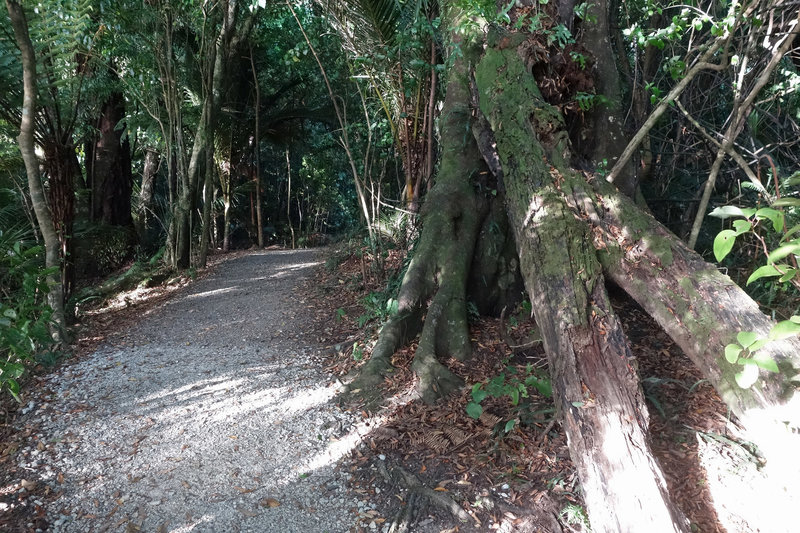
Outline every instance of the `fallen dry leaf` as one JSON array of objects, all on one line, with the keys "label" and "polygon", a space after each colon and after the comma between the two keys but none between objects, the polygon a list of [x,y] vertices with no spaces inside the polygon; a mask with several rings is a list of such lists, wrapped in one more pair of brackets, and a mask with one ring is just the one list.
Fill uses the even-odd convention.
[{"label": "fallen dry leaf", "polygon": [[280,506],[280,502],[277,500],[273,498],[263,498],[259,503],[261,506],[270,508],[274,508]]}]

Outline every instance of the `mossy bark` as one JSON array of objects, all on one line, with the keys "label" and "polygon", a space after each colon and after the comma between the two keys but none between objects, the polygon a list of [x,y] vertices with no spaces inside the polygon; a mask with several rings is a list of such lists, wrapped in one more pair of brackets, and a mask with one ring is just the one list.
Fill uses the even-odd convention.
[{"label": "mossy bark", "polygon": [[[487,207],[476,192],[474,182],[485,169],[470,130],[469,84],[467,74],[468,60],[461,58],[451,69],[440,123],[442,140],[441,148],[442,158],[437,180],[421,211],[423,230],[400,289],[397,312],[382,329],[368,362],[350,387],[351,391],[367,392],[381,381],[391,366],[390,359],[394,352],[421,330],[420,339],[412,367],[420,380],[418,390],[424,400],[432,401],[462,385],[462,381],[437,360],[449,356],[462,360],[469,356],[471,349],[468,332],[466,305],[466,286],[476,240]],[[464,44],[465,55],[470,56],[469,44]]]},{"label": "mossy bark", "polygon": [[594,531],[686,531],[686,523],[668,497],[665,481],[649,447],[647,410],[624,332],[609,303],[600,264],[595,255],[590,228],[574,214],[567,200],[584,178],[568,169],[569,144],[560,114],[544,102],[532,77],[514,48],[503,48],[506,39],[489,37],[489,47],[475,74],[481,108],[493,131],[502,168],[509,217],[514,228],[522,272],[548,358],[556,406],[568,438],[570,453],[579,474],[592,526]]},{"label": "mossy bark", "polygon": [[724,356],[725,345],[736,342],[737,333],[752,330],[765,339],[775,322],[761,312],[757,304],[727,276],[708,263],[648,214],[641,211],[628,199],[603,180],[597,179],[584,187],[586,197],[593,200],[575,205],[576,211],[593,225],[596,247],[602,252],[599,256],[607,275],[648,312],[685,352],[709,381],[732,412],[741,418],[770,416],[778,422],[789,424],[796,432],[800,425],[800,397],[797,386],[800,375],[800,340],[796,337],[769,343],[759,350],[776,361],[781,373],[761,371],[759,380],[752,388],[744,389],[736,384],[735,375],[742,365],[729,363]]}]

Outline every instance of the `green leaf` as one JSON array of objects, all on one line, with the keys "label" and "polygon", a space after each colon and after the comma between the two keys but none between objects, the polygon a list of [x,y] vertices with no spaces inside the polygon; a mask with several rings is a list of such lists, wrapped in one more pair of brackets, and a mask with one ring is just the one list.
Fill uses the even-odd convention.
[{"label": "green leaf", "polygon": [[4,310],[3,315],[8,318],[12,319],[17,319],[17,314],[15,310],[10,308],[8,308]]},{"label": "green leaf", "polygon": [[800,224],[797,224],[787,231],[784,235],[781,240],[781,242],[785,242],[788,241],[791,236],[795,233],[799,231],[800,231]]},{"label": "green leaf", "polygon": [[514,427],[517,421],[513,419],[508,421],[505,425],[504,430],[505,433],[509,433]]},{"label": "green leaf", "polygon": [[570,403],[572,404],[572,405],[579,408],[584,406],[584,402],[580,401],[575,401]]},{"label": "green leaf", "polygon": [[23,364],[19,363],[8,363],[3,366],[3,375],[9,375],[13,379],[19,378],[24,372],[25,368]]},{"label": "green leaf", "polygon": [[800,323],[797,323],[794,319],[799,317],[792,317],[792,319],[782,321],[777,323],[771,330],[769,334],[769,340],[780,340],[797,335],[800,331]]},{"label": "green leaf", "polygon": [[752,357],[752,361],[759,367],[773,373],[778,373],[779,369],[775,361],[767,354],[763,352],[755,352]]},{"label": "green leaf", "polygon": [[722,206],[716,208],[710,212],[708,216],[724,219],[731,217],[740,217],[747,218],[748,216],[743,209],[736,206]]},{"label": "green leaf", "polygon": [[721,261],[729,254],[733,247],[737,234],[735,231],[727,229],[720,232],[715,238],[713,245],[714,254],[717,261]]},{"label": "green leaf", "polygon": [[779,282],[784,283],[794,278],[798,271],[796,269],[790,268],[789,268],[785,274],[779,278]]},{"label": "green leaf", "polygon": [[[776,265],[765,265],[755,270],[747,280],[746,285],[748,285],[754,281],[764,277],[773,277],[782,275],[782,272],[777,271]],[[784,271],[789,268],[787,265],[777,265],[781,266]]]},{"label": "green leaf", "polygon": [[745,359],[741,361],[745,363],[742,371],[735,374],[735,381],[742,389],[748,389],[758,380],[759,374],[759,367],[754,362]]},{"label": "green leaf", "polygon": [[756,211],[755,216],[760,219],[769,219],[773,223],[773,227],[776,232],[782,232],[784,228],[784,216],[783,212],[770,208],[761,208]]},{"label": "green leaf", "polygon": [[735,220],[732,224],[734,227],[737,235],[740,235],[749,231],[752,229],[752,223],[747,220]]},{"label": "green leaf", "polygon": [[743,348],[747,348],[751,345],[758,340],[758,334],[754,332],[746,331],[742,331],[737,334],[737,340]]},{"label": "green leaf", "polygon": [[725,348],[725,358],[729,363],[734,364],[738,361],[739,356],[743,349],[740,345],[734,343],[728,344]]},{"label": "green leaf", "polygon": [[474,402],[479,403],[484,400],[487,396],[488,394],[486,390],[480,389],[478,391],[473,393],[472,396]]},{"label": "green leaf", "polygon": [[518,405],[519,399],[519,390],[517,389],[510,389],[508,392],[509,398],[510,396],[511,401],[514,406]]},{"label": "green leaf", "polygon": [[794,315],[788,319],[790,320],[788,321],[794,322],[792,323],[800,324],[800,316],[796,315]]},{"label": "green leaf", "polygon": [[748,351],[751,353],[755,353],[769,343],[772,340],[768,338],[761,338],[748,347]]},{"label": "green leaf", "polygon": [[483,408],[477,403],[473,402],[469,402],[466,406],[466,411],[469,416],[475,419],[479,419],[483,412]]},{"label": "green leaf", "polygon": [[796,198],[788,198],[780,198],[775,201],[770,205],[777,207],[795,207],[800,206],[800,199]]},{"label": "green leaf", "polygon": [[788,244],[783,245],[772,251],[768,256],[768,262],[773,263],[793,254],[795,255],[800,254],[800,243],[796,242],[793,242]]}]

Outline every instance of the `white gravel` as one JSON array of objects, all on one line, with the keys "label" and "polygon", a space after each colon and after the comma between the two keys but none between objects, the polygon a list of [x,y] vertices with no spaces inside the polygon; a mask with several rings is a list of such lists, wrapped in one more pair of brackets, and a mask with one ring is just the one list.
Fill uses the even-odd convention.
[{"label": "white gravel", "polygon": [[322,371],[310,342],[295,326],[306,319],[303,303],[292,290],[320,259],[319,251],[262,251],[224,262],[213,274],[190,285],[139,322],[116,346],[106,345],[84,360],[60,368],[32,397],[22,421],[36,430],[17,457],[28,478],[49,485],[58,496],[44,505],[51,532],[119,531],[180,532],[344,532],[353,530],[361,518],[368,529],[371,505],[346,492],[348,475],[341,458],[358,442],[359,419],[335,406],[336,382]]}]

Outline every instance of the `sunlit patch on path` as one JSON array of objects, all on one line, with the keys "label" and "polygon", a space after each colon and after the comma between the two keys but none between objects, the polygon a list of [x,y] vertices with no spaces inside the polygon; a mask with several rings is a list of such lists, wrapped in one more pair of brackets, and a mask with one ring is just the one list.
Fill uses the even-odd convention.
[{"label": "sunlit patch on path", "polygon": [[90,356],[51,376],[36,398],[30,417],[39,441],[47,444],[35,454],[20,454],[31,475],[50,485],[56,497],[45,508],[52,531],[75,532],[107,530],[164,531],[251,531],[266,532],[349,531],[366,505],[345,492],[348,474],[339,463],[360,442],[366,429],[359,426],[355,416],[334,405],[340,385],[322,372],[314,351],[297,328],[305,311],[292,290],[298,280],[319,263],[316,251],[254,253],[229,261],[210,276],[193,283],[139,323],[117,345],[105,345]]}]

